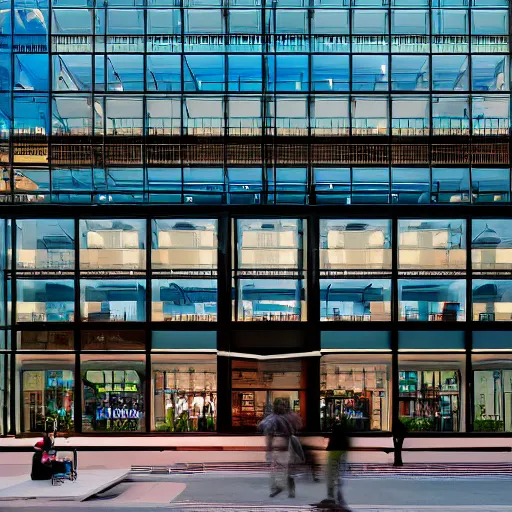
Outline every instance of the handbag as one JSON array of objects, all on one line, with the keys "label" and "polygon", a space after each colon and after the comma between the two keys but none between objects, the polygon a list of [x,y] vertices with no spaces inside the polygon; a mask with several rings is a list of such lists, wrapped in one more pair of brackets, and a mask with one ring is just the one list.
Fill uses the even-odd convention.
[{"label": "handbag", "polygon": [[49,452],[43,451],[43,453],[41,459],[41,463],[45,465],[50,465],[54,462],[56,457],[54,452],[56,451],[52,450]]},{"label": "handbag", "polygon": [[305,457],[303,449],[300,441],[295,435],[291,435],[289,441],[290,464],[301,464],[305,463]]}]

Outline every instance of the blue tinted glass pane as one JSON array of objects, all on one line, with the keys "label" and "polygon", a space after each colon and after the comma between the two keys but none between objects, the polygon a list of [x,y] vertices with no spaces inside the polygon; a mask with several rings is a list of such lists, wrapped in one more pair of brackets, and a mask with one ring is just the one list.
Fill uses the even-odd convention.
[{"label": "blue tinted glass pane", "polygon": [[430,170],[426,168],[392,168],[392,202],[399,204],[426,204],[430,203]]},{"label": "blue tinted glass pane", "polygon": [[473,168],[471,173],[472,187],[472,198],[473,202],[481,203],[504,202],[508,202],[510,195],[510,169],[483,169]]},{"label": "blue tinted glass pane", "polygon": [[354,168],[352,172],[353,183],[352,200],[355,203],[389,203],[390,184],[389,168]]},{"label": "blue tinted glass pane", "polygon": [[80,287],[81,317],[83,321],[91,322],[102,321],[106,322],[139,321],[145,321],[145,281],[141,280],[81,280]]},{"label": "blue tinted glass pane", "polygon": [[349,56],[341,55],[314,55],[312,58],[312,90],[319,91],[345,91],[349,90]]},{"label": "blue tinted glass pane", "polygon": [[152,321],[216,321],[217,317],[217,284],[216,280],[197,279],[178,279],[174,280],[153,280],[152,285]]},{"label": "blue tinted glass pane", "polygon": [[469,89],[469,64],[468,57],[464,55],[434,55],[432,58],[432,88],[435,90],[442,90],[465,91]]},{"label": "blue tinted glass pane", "polygon": [[52,169],[52,191],[92,191],[92,169]]},{"label": "blue tinted glass pane", "polygon": [[147,55],[147,86],[148,90],[165,91],[177,91],[181,89],[181,58],[177,55]]},{"label": "blue tinted glass pane", "polygon": [[470,198],[469,169],[465,168],[432,168],[432,196],[433,202],[444,203],[452,203],[469,202]]},{"label": "blue tinted glass pane", "polygon": [[16,322],[69,322],[74,320],[74,284],[72,280],[18,280],[16,285],[17,287],[17,295]]},{"label": "blue tinted glass pane", "polygon": [[49,79],[48,75],[49,71],[48,55],[38,54],[16,54],[14,58],[14,89],[26,91],[47,91],[49,87]]}]

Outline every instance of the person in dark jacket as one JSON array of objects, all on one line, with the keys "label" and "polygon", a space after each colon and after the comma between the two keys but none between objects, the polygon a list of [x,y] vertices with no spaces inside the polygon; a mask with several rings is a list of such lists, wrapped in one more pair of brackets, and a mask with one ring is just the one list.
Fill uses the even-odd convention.
[{"label": "person in dark jacket", "polygon": [[394,466],[403,466],[402,455],[402,449],[404,440],[407,434],[407,428],[400,419],[397,419],[393,424],[392,432],[394,448]]},{"label": "person in dark jacket", "polygon": [[330,435],[327,447],[328,456],[327,465],[327,494],[328,498],[320,503],[320,507],[334,507],[339,510],[350,511],[345,502],[342,491],[343,478],[348,450],[350,446],[348,434],[349,426],[346,418],[342,418],[334,424]]},{"label": "person in dark jacket", "polygon": [[31,479],[34,480],[50,480],[53,473],[52,463],[42,463],[43,455],[47,456],[50,451],[53,450],[54,444],[54,435],[53,430],[44,434],[43,439],[37,442],[34,448],[35,452],[33,456],[32,464]]}]

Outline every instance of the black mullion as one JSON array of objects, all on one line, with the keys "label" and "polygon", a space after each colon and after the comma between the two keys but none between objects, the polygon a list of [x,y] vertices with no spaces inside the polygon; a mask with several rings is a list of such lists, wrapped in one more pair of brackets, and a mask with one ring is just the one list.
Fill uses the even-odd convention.
[{"label": "black mullion", "polygon": [[391,347],[392,352],[391,369],[392,393],[392,426],[396,425],[399,419],[399,368],[398,351],[399,347],[398,332],[399,310],[398,275],[398,238],[399,234],[398,225],[398,217],[393,216],[391,220],[391,240],[392,262],[391,287]]},{"label": "black mullion", "polygon": [[152,282],[151,278],[152,258],[152,219],[146,216],[146,236],[145,240],[146,252],[146,292],[145,323],[144,327],[145,335],[145,371],[146,375],[145,384],[145,431],[150,433],[151,429],[152,406],[151,385],[152,379],[151,358],[152,336],[151,326],[152,316]]},{"label": "black mullion", "polygon": [[74,274],[73,278],[74,284],[74,305],[75,311],[73,324],[75,359],[75,380],[74,403],[74,425],[75,433],[82,433],[82,388],[81,390],[82,381],[80,371],[81,335],[81,312],[80,289],[80,217],[74,218],[74,244],[75,248],[74,259]]},{"label": "black mullion", "polygon": [[[10,321],[12,332],[15,333],[16,323],[16,301],[17,297],[16,282],[16,234],[16,223],[14,218],[12,218],[11,223],[11,280],[10,284],[11,288],[11,316]],[[16,418],[16,394],[18,391],[16,387],[16,374],[15,370],[16,366],[16,359],[17,345],[15,337],[11,337],[11,351],[10,380],[10,434],[16,434]]]},{"label": "black mullion", "polygon": [[464,335],[465,341],[465,354],[466,372],[465,393],[466,397],[465,404],[465,416],[466,432],[473,432],[473,395],[474,383],[471,358],[472,354],[472,336],[471,327],[473,323],[472,281],[472,217],[468,216],[466,220],[466,232],[465,236],[466,254],[466,318]]},{"label": "black mullion", "polygon": [[238,312],[239,304],[239,289],[238,266],[238,253],[240,240],[238,236],[239,228],[239,218],[236,217],[231,219],[233,230],[230,241],[232,245],[231,250],[233,261],[231,267],[229,270],[231,279],[231,289],[234,285],[234,317],[232,321],[239,322],[239,310]]}]

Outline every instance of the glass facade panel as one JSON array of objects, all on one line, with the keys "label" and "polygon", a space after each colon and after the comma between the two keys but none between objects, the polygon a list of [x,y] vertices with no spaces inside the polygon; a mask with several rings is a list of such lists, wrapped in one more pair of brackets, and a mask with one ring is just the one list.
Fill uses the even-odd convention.
[{"label": "glass facade panel", "polygon": [[71,322],[74,318],[74,282],[71,280],[45,280],[26,279],[17,281],[16,286],[17,299],[16,308],[16,323],[33,322]]},{"label": "glass facade panel", "polygon": [[464,269],[466,265],[466,232],[465,221],[461,220],[400,220],[398,228],[399,232],[399,268],[404,269]]},{"label": "glass facade panel", "polygon": [[54,220],[44,219],[18,220],[16,224],[17,231],[16,236],[17,245],[16,258],[17,269],[31,269],[64,270],[73,269],[75,265],[74,221],[63,219]]},{"label": "glass facade panel", "polygon": [[512,229],[510,221],[505,219],[474,219],[472,225],[472,261],[473,269],[478,270],[506,270],[512,268]]},{"label": "glass facade panel", "polygon": [[154,280],[152,284],[152,321],[216,321],[217,317],[217,284],[215,280],[197,279],[168,279],[164,280]]},{"label": "glass facade panel", "polygon": [[145,269],[146,259],[145,245],[146,241],[145,232],[145,221],[140,219],[106,220],[91,220],[79,220],[80,238],[80,269],[85,270],[130,269]]},{"label": "glass facade panel", "polygon": [[391,321],[391,282],[386,280],[339,279],[335,280],[323,279],[320,284],[320,321]]},{"label": "glass facade panel", "polygon": [[325,270],[334,269],[391,269],[391,223],[386,220],[359,220],[355,222],[348,219],[320,219],[320,268]]},{"label": "glass facade panel", "polygon": [[413,280],[398,280],[399,300],[399,321],[453,322],[464,321],[466,317],[465,291],[466,283],[462,280],[430,279],[417,279]]},{"label": "glass facade panel", "polygon": [[203,355],[199,354],[189,355],[172,354],[174,355],[152,355],[152,379],[153,415],[151,429],[160,432],[212,432],[216,430],[217,378],[217,363],[215,355]]},{"label": "glass facade panel", "polygon": [[100,280],[82,279],[80,283],[80,298],[81,320],[87,322],[117,322],[136,321],[140,322],[145,320],[145,281],[129,279],[109,280]]}]

